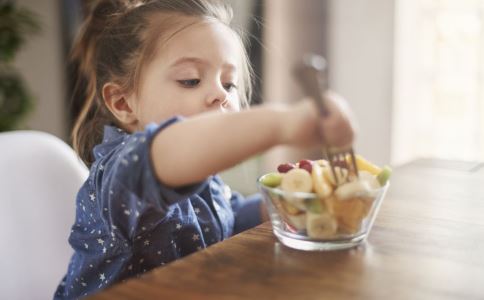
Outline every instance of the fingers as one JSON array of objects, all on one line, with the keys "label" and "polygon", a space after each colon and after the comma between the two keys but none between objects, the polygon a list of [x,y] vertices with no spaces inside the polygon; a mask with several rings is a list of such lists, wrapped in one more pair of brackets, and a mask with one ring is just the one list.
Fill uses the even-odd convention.
[{"label": "fingers", "polygon": [[351,146],[354,140],[355,132],[354,118],[350,108],[346,101],[338,95],[332,92],[328,92],[325,94],[327,115],[321,119],[321,129],[326,144],[333,147],[344,148]]}]

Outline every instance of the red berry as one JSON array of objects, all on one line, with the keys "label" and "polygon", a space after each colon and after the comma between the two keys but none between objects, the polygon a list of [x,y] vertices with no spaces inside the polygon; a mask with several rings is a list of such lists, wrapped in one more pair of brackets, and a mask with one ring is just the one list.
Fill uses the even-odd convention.
[{"label": "red berry", "polygon": [[312,166],[313,162],[310,160],[305,159],[300,161],[299,162],[299,168],[303,169],[309,172],[310,174],[312,171]]},{"label": "red berry", "polygon": [[296,167],[294,164],[290,163],[283,163],[285,164],[280,164],[277,168],[278,172],[282,173],[286,173],[290,170]]}]

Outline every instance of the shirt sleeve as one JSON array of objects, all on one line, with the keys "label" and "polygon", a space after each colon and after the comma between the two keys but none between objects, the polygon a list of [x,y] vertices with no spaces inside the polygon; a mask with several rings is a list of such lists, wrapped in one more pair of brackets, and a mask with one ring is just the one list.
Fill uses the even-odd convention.
[{"label": "shirt sleeve", "polygon": [[231,204],[235,219],[234,228],[234,234],[237,234],[241,232],[256,226],[261,223],[261,212],[260,207],[262,198],[260,194],[255,194],[247,197],[243,197],[240,193],[233,191],[231,198]]},{"label": "shirt sleeve", "polygon": [[169,187],[158,181],[155,175],[150,153],[153,139],[160,131],[181,120],[181,117],[174,117],[158,125],[152,124],[148,125],[144,131],[134,133],[126,137],[122,143],[123,147],[113,153],[114,157],[109,158],[108,164],[111,164],[106,169],[101,186],[103,187],[103,209],[110,212],[110,218],[116,226],[125,227],[120,229],[125,231],[127,236],[132,238],[138,234],[141,226],[145,231],[156,225],[166,214],[170,206],[186,199],[202,190],[207,185],[207,180],[175,189]]}]

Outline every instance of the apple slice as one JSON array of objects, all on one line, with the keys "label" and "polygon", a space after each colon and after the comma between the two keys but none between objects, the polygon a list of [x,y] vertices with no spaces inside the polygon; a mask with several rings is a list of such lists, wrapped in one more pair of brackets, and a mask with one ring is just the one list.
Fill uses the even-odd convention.
[{"label": "apple slice", "polygon": [[276,172],[272,172],[274,173],[269,173],[263,176],[260,181],[261,181],[261,183],[268,187],[269,187],[273,188],[279,186],[282,180],[283,176],[283,174]]},{"label": "apple slice", "polygon": [[381,171],[377,176],[377,179],[381,186],[384,186],[391,176],[392,172],[391,168],[388,166],[384,166],[384,167]]}]

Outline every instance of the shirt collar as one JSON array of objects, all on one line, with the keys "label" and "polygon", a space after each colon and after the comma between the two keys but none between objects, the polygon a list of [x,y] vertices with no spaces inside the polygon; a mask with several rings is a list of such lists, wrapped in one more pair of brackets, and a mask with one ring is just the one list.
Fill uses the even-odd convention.
[{"label": "shirt collar", "polygon": [[101,143],[104,143],[112,141],[125,136],[129,134],[123,130],[122,129],[115,126],[105,125],[104,127],[103,142]]},{"label": "shirt collar", "polygon": [[116,147],[126,139],[124,138],[130,135],[119,127],[108,125],[104,126],[103,138],[102,142],[94,147],[93,152],[95,160],[97,160],[109,153],[112,149]]}]

